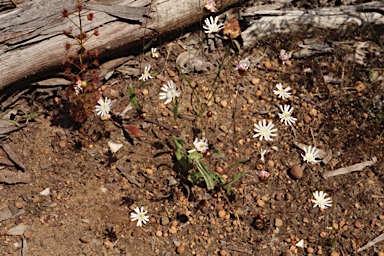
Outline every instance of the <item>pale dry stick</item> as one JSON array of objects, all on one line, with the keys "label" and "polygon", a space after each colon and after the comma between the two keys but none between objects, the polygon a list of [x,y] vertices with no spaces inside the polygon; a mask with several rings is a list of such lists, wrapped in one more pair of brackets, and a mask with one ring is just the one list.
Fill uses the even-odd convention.
[{"label": "pale dry stick", "polygon": [[371,161],[367,161],[353,165],[346,167],[337,169],[337,170],[327,172],[323,174],[323,177],[326,179],[330,177],[336,176],[339,175],[347,174],[352,172],[359,171],[363,170],[365,167],[370,166],[376,163],[377,162],[377,158],[375,157],[373,157]]},{"label": "pale dry stick", "polygon": [[382,234],[370,241],[365,245],[364,246],[359,248],[357,251],[358,253],[362,251],[367,249],[372,246],[383,241],[384,241],[384,233]]},{"label": "pale dry stick", "polygon": [[22,236],[22,256],[27,256],[28,252],[27,254],[28,251],[27,240],[23,234]]}]

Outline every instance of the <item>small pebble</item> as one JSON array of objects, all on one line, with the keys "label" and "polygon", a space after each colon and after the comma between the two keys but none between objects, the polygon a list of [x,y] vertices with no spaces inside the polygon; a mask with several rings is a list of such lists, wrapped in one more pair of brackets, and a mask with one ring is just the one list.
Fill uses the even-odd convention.
[{"label": "small pebble", "polygon": [[377,252],[377,254],[376,252],[377,256],[384,256],[384,252]]},{"label": "small pebble", "polygon": [[221,107],[226,108],[228,103],[226,102],[228,101],[224,100],[220,102]]},{"label": "small pebble", "polygon": [[143,89],[142,92],[143,95],[147,95],[149,93],[148,89]]},{"label": "small pebble", "polygon": [[170,222],[169,218],[167,217],[162,217],[161,220],[161,225],[163,225],[164,226],[169,224]]},{"label": "small pebble", "polygon": [[182,254],[185,252],[185,247],[183,246],[179,246],[177,249],[177,253],[181,255]]},{"label": "small pebble", "polygon": [[282,200],[283,196],[283,193],[279,192],[278,192],[275,197],[276,200],[278,201]]},{"label": "small pebble", "polygon": [[360,229],[362,227],[362,223],[360,221],[356,221],[355,224],[354,224],[356,228]]},{"label": "small pebble", "polygon": [[28,229],[24,231],[24,236],[26,239],[30,239],[32,237],[33,233],[31,230]]},{"label": "small pebble", "polygon": [[270,167],[274,167],[275,165],[274,161],[272,160],[268,160],[268,162],[267,162]]},{"label": "small pebble", "polygon": [[331,252],[330,256],[340,256],[339,253],[335,252]]},{"label": "small pebble", "polygon": [[362,82],[361,81],[357,81],[355,84],[355,87],[356,91],[361,92],[365,90],[366,89],[366,85]]},{"label": "small pebble", "polygon": [[225,210],[220,210],[219,212],[218,210],[218,215],[220,218],[224,218],[226,215],[226,214]]},{"label": "small pebble", "polygon": [[287,250],[284,254],[284,256],[292,256],[293,255],[291,251],[289,250]]},{"label": "small pebble", "polygon": [[219,251],[220,256],[226,256],[227,254],[228,253],[224,250],[220,250],[220,253]]},{"label": "small pebble", "polygon": [[314,249],[310,247],[307,247],[306,249],[307,253],[308,253],[312,254],[314,251]]},{"label": "small pebble", "polygon": [[304,122],[309,123],[310,123],[312,119],[309,115],[305,115],[304,118]]},{"label": "small pebble", "polygon": [[15,202],[15,204],[14,204],[16,208],[21,209],[23,207],[23,203],[21,202]]},{"label": "small pebble", "polygon": [[317,110],[313,108],[311,110],[310,108],[309,115],[313,117],[317,116]]},{"label": "small pebble", "polygon": [[271,62],[268,60],[267,59],[264,63],[264,65],[266,69],[270,69],[272,66]]},{"label": "small pebble", "polygon": [[257,90],[255,95],[257,96],[255,97],[260,97],[262,95],[262,91],[261,90]]},{"label": "small pebble", "polygon": [[104,242],[104,245],[106,249],[109,249],[113,247],[113,243],[110,241],[108,240]]},{"label": "small pebble", "polygon": [[252,85],[256,85],[259,84],[260,80],[259,78],[252,78],[251,81]]},{"label": "small pebble", "polygon": [[158,230],[160,231],[156,231],[156,236],[161,237],[163,235],[162,231]]},{"label": "small pebble", "polygon": [[257,202],[257,205],[260,207],[264,207],[265,206],[265,202],[263,200],[259,199]]},{"label": "small pebble", "polygon": [[290,169],[288,173],[289,177],[295,180],[297,180],[301,178],[302,178],[303,174],[303,171],[300,165],[296,165],[294,166]]},{"label": "small pebble", "polygon": [[275,225],[276,227],[280,227],[284,224],[283,223],[282,219],[278,218],[276,218],[275,221]]},{"label": "small pebble", "polygon": [[171,226],[169,230],[169,233],[174,234],[178,233],[177,232],[177,228],[175,226]]}]

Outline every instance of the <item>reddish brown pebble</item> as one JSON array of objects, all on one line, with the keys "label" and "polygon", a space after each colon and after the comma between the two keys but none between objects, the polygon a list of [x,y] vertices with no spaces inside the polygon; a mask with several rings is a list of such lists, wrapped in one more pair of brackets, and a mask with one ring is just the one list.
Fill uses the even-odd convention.
[{"label": "reddish brown pebble", "polygon": [[26,239],[30,239],[32,237],[32,233],[33,234],[31,230],[28,229],[24,231],[24,236]]},{"label": "reddish brown pebble", "polygon": [[303,174],[303,171],[300,165],[296,165],[294,166],[290,169],[288,173],[289,177],[295,180],[297,180],[301,178],[302,178]]},{"label": "reddish brown pebble", "polygon": [[264,62],[264,65],[266,69],[270,69],[272,66],[271,62],[268,60]]},{"label": "reddish brown pebble", "polygon": [[362,223],[360,221],[356,221],[355,223],[355,227],[359,229],[362,227]]},{"label": "reddish brown pebble", "polygon": [[182,254],[185,252],[185,247],[183,246],[179,246],[177,249],[177,253],[181,255]]},{"label": "reddish brown pebble", "polygon": [[220,250],[220,253],[219,251],[220,256],[226,256],[227,254],[228,253],[224,250]]},{"label": "reddish brown pebble", "polygon": [[340,256],[339,253],[335,252],[333,252],[329,255],[332,256]]},{"label": "reddish brown pebble", "polygon": [[305,116],[304,117],[304,121],[307,123],[311,122],[312,118],[308,115],[307,115]]}]

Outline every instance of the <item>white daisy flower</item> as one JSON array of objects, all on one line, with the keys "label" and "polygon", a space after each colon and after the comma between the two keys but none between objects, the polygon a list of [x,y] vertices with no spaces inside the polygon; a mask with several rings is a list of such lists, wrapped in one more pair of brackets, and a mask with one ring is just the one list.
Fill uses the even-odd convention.
[{"label": "white daisy flower", "polygon": [[310,146],[308,147],[304,147],[303,150],[305,151],[305,155],[301,154],[301,155],[303,158],[303,160],[309,163],[315,164],[321,161],[315,159],[318,158],[318,154],[319,152],[317,148],[315,147]]},{"label": "white daisy flower", "polygon": [[218,20],[218,16],[216,16],[214,20],[212,16],[208,17],[210,18],[206,18],[204,22],[205,22],[206,26],[203,25],[204,30],[205,28],[205,33],[209,34],[212,33],[216,33],[220,31],[220,30],[224,28],[224,24],[222,23],[217,24]]},{"label": "white daisy flower", "polygon": [[148,220],[149,222],[149,216],[146,215],[147,211],[144,211],[144,207],[140,207],[142,208],[140,210],[139,207],[137,207],[134,209],[135,213],[131,213],[130,215],[131,221],[136,221],[137,219],[137,226],[142,227],[143,222],[145,225]]},{"label": "white daisy flower", "polygon": [[96,105],[95,111],[97,112],[97,115],[101,115],[102,116],[106,115],[110,112],[111,108],[111,100],[106,97],[104,102],[104,100],[102,98],[98,100],[98,104],[100,105]]},{"label": "white daisy flower", "polygon": [[332,205],[332,201],[330,197],[326,198],[327,194],[322,191],[315,191],[313,194],[313,195],[315,199],[310,200],[314,203],[314,207],[318,207],[317,206],[322,209],[326,209],[327,207],[331,207]]},{"label": "white daisy flower", "polygon": [[278,131],[276,130],[278,129],[274,128],[274,124],[271,122],[269,122],[267,126],[266,121],[264,118],[263,121],[259,121],[258,125],[254,123],[255,129],[253,130],[257,133],[256,134],[252,136],[255,138],[260,136],[259,140],[261,141],[264,137],[265,140],[273,141],[272,140],[271,136],[277,136],[277,134],[273,134],[273,133]]},{"label": "white daisy flower", "polygon": [[295,123],[297,119],[292,117],[292,112],[294,108],[289,105],[284,105],[284,109],[283,106],[280,106],[280,108],[282,112],[280,115],[280,113],[278,114],[282,123],[284,120],[285,125],[289,125],[291,126]]},{"label": "white daisy flower", "polygon": [[151,48],[151,54],[152,58],[158,58],[159,57],[159,53],[157,52],[157,48]]},{"label": "white daisy flower", "polygon": [[149,66],[145,66],[144,71],[139,79],[140,80],[145,81],[151,78],[154,78],[151,75],[149,71],[150,71],[151,65],[147,65]]},{"label": "white daisy flower", "polygon": [[278,95],[278,97],[283,99],[284,100],[291,97],[291,93],[287,91],[290,91],[291,89],[288,85],[288,87],[284,89],[283,90],[282,85],[283,84],[279,83],[275,85],[277,86],[275,87],[279,90],[273,90],[274,94],[277,95]]},{"label": "white daisy flower", "polygon": [[205,154],[209,148],[208,141],[204,136],[200,141],[198,138],[195,138],[194,143],[193,141],[194,149],[187,151],[190,153],[197,151],[198,153]]},{"label": "white daisy flower", "polygon": [[177,97],[180,97],[181,93],[181,91],[177,90],[175,85],[173,81],[172,80],[168,82],[168,85],[164,84],[161,90],[164,91],[159,94],[161,96],[158,98],[162,99],[166,99],[166,101],[164,103],[165,105],[170,103],[172,101]]}]

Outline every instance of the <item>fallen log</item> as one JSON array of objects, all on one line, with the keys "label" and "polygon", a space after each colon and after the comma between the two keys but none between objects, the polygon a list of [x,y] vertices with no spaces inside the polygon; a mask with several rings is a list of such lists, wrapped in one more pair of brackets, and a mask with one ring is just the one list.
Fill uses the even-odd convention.
[{"label": "fallen log", "polygon": [[240,16],[246,20],[249,20],[250,25],[242,34],[245,49],[253,47],[257,43],[259,39],[273,34],[292,33],[310,33],[317,29],[321,29],[326,31],[348,29],[352,27],[359,27],[370,24],[375,25],[384,25],[384,1],[377,1],[363,4],[359,4],[348,6],[343,6],[322,8],[310,10],[299,10],[285,9],[286,4],[283,0],[272,5],[256,5],[242,10]]},{"label": "fallen log", "polygon": [[[76,0],[33,0],[31,1],[23,1],[14,8],[0,13],[0,75],[0,91],[10,86],[13,88],[46,78],[62,70],[62,64],[66,54],[64,46],[69,40],[62,32],[73,25],[68,20],[60,17],[64,8],[71,10],[75,7]],[[100,52],[100,61],[107,60],[126,55],[129,48],[133,46],[142,44],[144,39],[158,38],[199,22],[205,17],[209,15],[208,11],[204,10],[204,1],[198,0],[181,1],[177,0],[90,0],[85,5],[85,12],[94,12],[94,21],[84,21],[84,29],[88,32],[98,27],[100,36],[89,39],[86,46],[90,50],[97,48]],[[241,0],[230,0],[228,1],[220,1],[216,4],[219,10],[227,6],[241,2]]]}]

